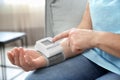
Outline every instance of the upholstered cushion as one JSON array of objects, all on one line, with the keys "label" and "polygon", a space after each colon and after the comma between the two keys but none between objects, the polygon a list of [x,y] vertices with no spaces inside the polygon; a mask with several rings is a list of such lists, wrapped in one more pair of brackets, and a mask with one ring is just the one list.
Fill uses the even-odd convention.
[{"label": "upholstered cushion", "polygon": [[65,30],[75,27],[77,27],[77,26],[80,22],[82,16],[85,9],[86,4],[87,0],[46,0],[46,5],[47,3],[46,10],[46,35],[49,36],[53,36],[59,33],[64,31]]}]

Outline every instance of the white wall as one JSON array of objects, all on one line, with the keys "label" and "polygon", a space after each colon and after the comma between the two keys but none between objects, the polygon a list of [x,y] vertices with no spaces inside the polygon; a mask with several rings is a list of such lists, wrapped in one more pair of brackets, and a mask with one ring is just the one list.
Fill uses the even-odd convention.
[{"label": "white wall", "polygon": [[5,5],[5,4],[1,6],[0,7],[0,31],[23,31],[27,33],[28,41],[29,44],[34,44],[36,40],[37,40],[43,37],[44,29],[45,23],[44,25],[45,17],[44,19],[45,15],[45,10],[44,8],[45,4],[45,0],[40,0],[40,5],[41,6],[37,7],[20,6],[19,4],[19,6],[13,5]]}]

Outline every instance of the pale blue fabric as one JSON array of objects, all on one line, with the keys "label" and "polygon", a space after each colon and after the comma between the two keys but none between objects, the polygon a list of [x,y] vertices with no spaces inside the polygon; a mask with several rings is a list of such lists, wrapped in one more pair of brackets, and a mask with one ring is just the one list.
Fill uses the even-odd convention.
[{"label": "pale blue fabric", "polygon": [[[90,10],[92,21],[94,31],[95,30],[100,31],[104,31],[120,34],[120,0],[89,0],[90,6]],[[120,75],[120,58],[118,58],[109,54],[110,53],[107,53],[99,49],[95,48],[93,49],[91,49],[85,52],[86,53],[82,55],[86,56],[89,59],[96,63],[97,64],[111,71]]]}]

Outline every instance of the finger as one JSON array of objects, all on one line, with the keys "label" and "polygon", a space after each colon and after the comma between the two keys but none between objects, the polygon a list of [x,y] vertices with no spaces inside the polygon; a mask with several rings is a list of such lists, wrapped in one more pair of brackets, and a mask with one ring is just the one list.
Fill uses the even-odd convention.
[{"label": "finger", "polygon": [[26,55],[24,56],[25,60],[24,58],[25,62],[26,65],[25,65],[21,67],[25,70],[23,71],[29,71],[35,69],[35,67],[34,69],[35,65],[33,65],[32,58],[29,56]]},{"label": "finger", "polygon": [[82,49],[76,49],[73,51],[77,54],[80,54],[82,51]]},{"label": "finger", "polygon": [[16,50],[17,49],[19,48],[15,47],[14,48],[10,50],[12,52]]},{"label": "finger", "polygon": [[20,59],[19,57],[20,65],[21,67],[25,67],[26,65],[25,58],[25,54],[23,48],[19,48],[20,54]]},{"label": "finger", "polygon": [[74,54],[76,51],[76,49],[72,44],[71,49]]},{"label": "finger", "polygon": [[70,45],[70,47],[73,53],[80,54],[78,53],[82,52],[82,49],[80,49],[79,45],[78,45],[73,37],[69,37]]},{"label": "finger", "polygon": [[19,58],[19,52],[17,48],[15,48],[13,52],[14,54],[15,65],[19,66],[20,65]]},{"label": "finger", "polygon": [[12,51],[8,51],[7,54],[8,58],[13,65],[15,64],[14,58],[12,57],[14,57],[11,52]]},{"label": "finger", "polygon": [[73,37],[69,36],[69,45],[72,52],[74,51],[73,42],[72,38]]},{"label": "finger", "polygon": [[[30,63],[29,62],[31,61],[28,60],[27,62],[26,59],[27,59],[25,55],[24,56],[23,58],[23,54],[25,53],[21,54],[20,55],[21,60],[22,59],[22,61],[20,60],[20,66],[23,70],[27,72],[28,71],[33,70],[30,68],[32,68]],[[22,58],[21,57],[22,56]]]},{"label": "finger", "polygon": [[78,52],[79,47],[78,49],[78,43],[77,45],[76,41],[73,36],[70,36],[69,39],[70,43],[69,41],[70,47],[73,53],[78,53],[79,51]]},{"label": "finger", "polygon": [[70,47],[70,39],[68,38],[67,37],[66,42],[68,47]]},{"label": "finger", "polygon": [[65,31],[57,35],[53,38],[53,42],[54,42],[61,39],[65,38],[69,36],[69,31],[71,30],[66,30],[68,31]]},{"label": "finger", "polygon": [[76,46],[75,46],[71,46],[71,49],[73,53],[78,54],[83,50],[81,49],[76,48]]},{"label": "finger", "polygon": [[71,35],[75,33],[75,32],[79,29],[73,28],[69,31],[69,35]]}]

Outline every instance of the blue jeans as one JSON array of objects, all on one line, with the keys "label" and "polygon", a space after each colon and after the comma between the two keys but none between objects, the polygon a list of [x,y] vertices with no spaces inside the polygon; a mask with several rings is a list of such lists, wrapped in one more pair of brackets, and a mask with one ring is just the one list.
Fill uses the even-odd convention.
[{"label": "blue jeans", "polygon": [[85,57],[81,55],[78,56],[73,58],[72,58],[61,63],[56,65],[41,69],[39,69],[35,71],[30,74],[29,75],[26,79],[27,80],[107,80],[105,79],[110,80],[120,80],[120,75],[115,74],[97,65],[89,60]]}]

